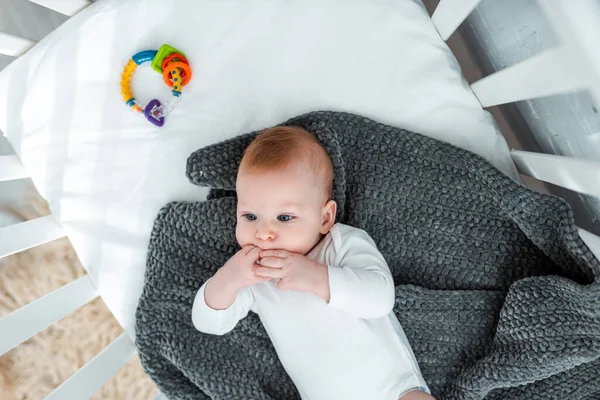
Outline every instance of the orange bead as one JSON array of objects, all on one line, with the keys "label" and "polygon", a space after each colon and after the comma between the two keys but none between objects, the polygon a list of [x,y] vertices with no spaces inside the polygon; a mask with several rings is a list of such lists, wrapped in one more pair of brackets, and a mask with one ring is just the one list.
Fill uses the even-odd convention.
[{"label": "orange bead", "polygon": [[180,72],[182,79],[181,86],[186,86],[190,80],[192,75],[191,67],[190,69],[189,65],[182,62],[175,62],[173,63],[169,63],[163,73],[163,80],[169,87],[173,88],[174,84],[171,79],[173,69],[177,68],[184,72],[185,72],[185,76]]},{"label": "orange bead", "polygon": [[167,67],[167,66],[171,61],[178,62],[182,62],[189,65],[189,64],[186,58],[182,55],[178,53],[173,53],[167,57],[163,60],[162,64],[163,72]]}]

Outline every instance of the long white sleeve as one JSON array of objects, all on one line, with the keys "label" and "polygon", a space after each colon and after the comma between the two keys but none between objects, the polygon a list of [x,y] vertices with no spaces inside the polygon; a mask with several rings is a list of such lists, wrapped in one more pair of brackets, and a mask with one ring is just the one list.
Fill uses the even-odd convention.
[{"label": "long white sleeve", "polygon": [[192,311],[192,321],[196,329],[202,332],[217,335],[222,335],[232,330],[240,320],[246,316],[251,309],[254,302],[254,296],[249,288],[245,288],[239,291],[234,302],[229,308],[222,310],[216,310],[211,308],[206,304],[205,297],[205,287],[210,280],[209,278],[201,287],[198,291],[194,300]]},{"label": "long white sleeve", "polygon": [[330,292],[330,306],[357,317],[365,319],[379,318],[389,314],[394,306],[395,296],[394,285],[390,270],[384,258],[367,232],[337,223],[336,230],[331,232],[337,253],[334,265],[328,265]]}]

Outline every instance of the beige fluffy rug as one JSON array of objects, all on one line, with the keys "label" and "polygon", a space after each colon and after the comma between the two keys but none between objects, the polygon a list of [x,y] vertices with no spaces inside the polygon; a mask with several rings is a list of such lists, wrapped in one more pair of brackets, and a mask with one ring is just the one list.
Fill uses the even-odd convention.
[{"label": "beige fluffy rug", "polygon": [[[0,358],[0,399],[21,400],[42,399],[123,332],[121,328],[101,299],[98,298],[47,328]],[[85,272],[67,239],[61,239],[0,260],[0,317],[82,276]],[[157,388],[144,373],[137,355],[130,361],[94,395],[91,399],[153,399]],[[47,214],[45,203],[38,197],[27,211],[15,211],[23,220]]]}]

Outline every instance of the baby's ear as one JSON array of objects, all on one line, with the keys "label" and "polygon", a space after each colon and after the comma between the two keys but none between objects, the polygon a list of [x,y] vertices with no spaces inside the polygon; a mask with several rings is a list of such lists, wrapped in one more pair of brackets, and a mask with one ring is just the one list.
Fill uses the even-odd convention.
[{"label": "baby's ear", "polygon": [[191,183],[196,185],[228,190],[235,190],[235,186],[238,168],[245,150],[248,146],[257,136],[259,132],[252,132],[235,138],[204,147],[196,151],[189,156],[187,161],[186,174]]},{"label": "baby's ear", "polygon": [[330,200],[325,203],[322,211],[321,234],[327,234],[335,223],[336,212],[337,208],[337,204],[334,200]]}]

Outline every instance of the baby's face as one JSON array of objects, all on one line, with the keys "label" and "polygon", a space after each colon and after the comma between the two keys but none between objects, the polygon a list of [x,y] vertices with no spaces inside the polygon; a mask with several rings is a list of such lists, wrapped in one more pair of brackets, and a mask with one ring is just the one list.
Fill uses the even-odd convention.
[{"label": "baby's face", "polygon": [[262,249],[281,249],[300,254],[306,254],[321,239],[321,233],[327,233],[329,226],[324,227],[324,206],[327,199],[323,193],[322,185],[300,168],[291,166],[284,171],[262,173],[242,174],[238,178],[236,187],[238,199],[236,235],[238,243],[242,247],[249,244],[254,245]]}]

